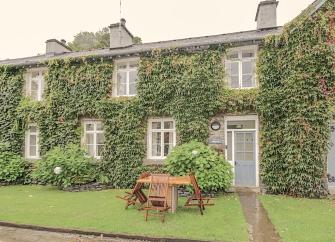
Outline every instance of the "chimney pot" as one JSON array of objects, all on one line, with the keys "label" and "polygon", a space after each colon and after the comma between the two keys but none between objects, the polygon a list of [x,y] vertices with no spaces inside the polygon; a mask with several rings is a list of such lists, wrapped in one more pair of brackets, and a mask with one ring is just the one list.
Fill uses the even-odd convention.
[{"label": "chimney pot", "polygon": [[124,26],[126,25],[126,20],[123,18],[121,18],[120,21],[121,25]]},{"label": "chimney pot", "polygon": [[277,7],[279,2],[275,0],[264,0],[259,3],[257,11],[255,20],[257,23],[257,29],[260,30],[264,29],[277,27]]}]

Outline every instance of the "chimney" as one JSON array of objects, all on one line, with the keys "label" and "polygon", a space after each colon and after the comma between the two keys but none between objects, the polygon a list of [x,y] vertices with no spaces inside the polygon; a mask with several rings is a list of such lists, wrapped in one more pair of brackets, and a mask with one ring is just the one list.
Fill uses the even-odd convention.
[{"label": "chimney", "polygon": [[120,48],[129,46],[133,45],[133,38],[134,38],[130,31],[126,28],[126,20],[122,18],[119,23],[112,24],[109,26],[110,30],[110,47],[111,49],[116,48]]},{"label": "chimney", "polygon": [[59,41],[55,39],[50,39],[46,41],[46,54],[48,55],[52,55],[65,53],[73,51],[66,45],[66,41],[62,39],[63,40]]},{"label": "chimney", "polygon": [[257,23],[257,29],[260,30],[277,27],[277,7],[279,2],[275,0],[264,0],[266,1],[261,1],[258,6],[258,7],[255,20]]}]

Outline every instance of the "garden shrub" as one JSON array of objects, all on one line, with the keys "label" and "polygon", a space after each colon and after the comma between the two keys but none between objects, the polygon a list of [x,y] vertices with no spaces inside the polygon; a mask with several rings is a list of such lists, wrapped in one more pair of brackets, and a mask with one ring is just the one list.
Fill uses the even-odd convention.
[{"label": "garden shrub", "polygon": [[192,141],[176,147],[168,156],[165,162],[166,167],[165,168],[171,175],[182,176],[189,174],[190,172],[194,172],[200,187],[204,192],[226,190],[232,185],[233,174],[231,165],[224,159],[224,157],[208,146],[202,143],[196,141]]},{"label": "garden shrub", "polygon": [[30,169],[30,165],[23,159],[18,155],[9,150],[10,149],[9,145],[4,143],[0,143],[0,183],[5,184],[12,184],[25,183],[27,177],[28,178],[29,177]]},{"label": "garden shrub", "polygon": [[[75,185],[87,184],[95,181],[98,179],[98,175],[96,171],[96,165],[94,159],[87,156],[87,155],[78,145],[70,144],[65,147],[66,148],[56,147],[50,151],[45,154],[42,160],[38,161],[37,166],[34,172],[33,177],[40,182],[44,184],[49,184],[57,186],[61,188],[66,188]],[[58,168],[59,174],[55,173]]]}]

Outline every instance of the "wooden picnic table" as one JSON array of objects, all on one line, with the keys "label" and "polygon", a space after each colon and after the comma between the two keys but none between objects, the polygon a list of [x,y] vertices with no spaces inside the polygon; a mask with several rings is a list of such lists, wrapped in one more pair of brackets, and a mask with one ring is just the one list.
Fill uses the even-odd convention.
[{"label": "wooden picnic table", "polygon": [[[189,176],[170,176],[169,181],[169,185],[168,204],[171,208],[170,211],[174,213],[175,213],[178,205],[178,191],[177,187],[183,185],[191,185],[191,180]],[[150,184],[151,180],[151,176],[150,176],[140,179],[137,180],[138,183],[143,183]]]},{"label": "wooden picnic table", "polygon": [[[170,176],[169,180],[169,184],[172,186],[185,185],[191,185],[191,180],[189,176]],[[141,183],[145,183],[150,184],[151,178],[151,176],[148,176],[148,177],[140,179],[139,178],[137,182]]]}]

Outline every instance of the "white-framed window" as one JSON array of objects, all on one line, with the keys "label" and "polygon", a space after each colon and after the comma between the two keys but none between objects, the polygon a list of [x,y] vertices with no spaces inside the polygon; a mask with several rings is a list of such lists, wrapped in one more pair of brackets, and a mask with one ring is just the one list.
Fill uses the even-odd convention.
[{"label": "white-framed window", "polygon": [[257,86],[256,79],[256,64],[257,46],[250,46],[246,47],[233,48],[227,51],[227,54],[225,60],[225,66],[227,77],[227,81],[228,87],[232,88],[239,89],[253,88]]},{"label": "white-framed window", "polygon": [[39,159],[40,157],[39,137],[39,132],[38,128],[36,124],[29,124],[26,132],[25,145],[25,158],[30,159]]},{"label": "white-framed window", "polygon": [[117,71],[116,84],[116,96],[134,96],[137,94],[137,90],[138,68],[138,60],[133,60],[131,61],[117,62],[116,67]]},{"label": "white-framed window", "polygon": [[45,69],[30,69],[26,74],[26,95],[35,101],[41,101],[43,96],[44,88],[44,77]]},{"label": "white-framed window", "polygon": [[166,157],[171,151],[176,144],[176,136],[175,121],[170,118],[161,118],[157,119],[150,119],[148,123],[148,159],[165,159]]},{"label": "white-framed window", "polygon": [[103,125],[103,122],[99,120],[85,120],[83,123],[84,127],[84,131],[83,144],[84,148],[88,154],[88,155],[97,159],[99,159],[102,157],[102,153],[105,141]]}]

